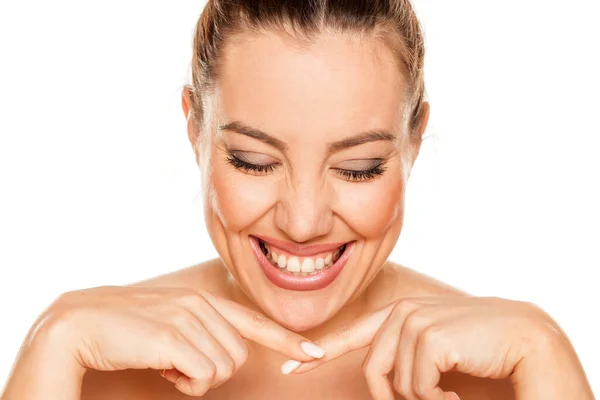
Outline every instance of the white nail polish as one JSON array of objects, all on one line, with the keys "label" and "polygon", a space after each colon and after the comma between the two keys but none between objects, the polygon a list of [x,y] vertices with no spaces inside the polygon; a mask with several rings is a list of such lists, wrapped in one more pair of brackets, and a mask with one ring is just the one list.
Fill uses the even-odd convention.
[{"label": "white nail polish", "polygon": [[323,357],[325,353],[323,349],[316,345],[312,343],[308,342],[302,342],[301,345],[302,350],[308,355],[312,357],[319,358]]},{"label": "white nail polish", "polygon": [[301,365],[301,361],[292,360],[288,360],[281,366],[281,370],[284,375],[286,375],[290,373],[296,369]]}]

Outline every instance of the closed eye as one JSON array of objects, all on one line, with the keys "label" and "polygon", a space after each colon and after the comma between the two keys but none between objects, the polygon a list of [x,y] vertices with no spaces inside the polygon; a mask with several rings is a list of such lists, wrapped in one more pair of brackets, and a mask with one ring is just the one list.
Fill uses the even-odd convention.
[{"label": "closed eye", "polygon": [[[265,157],[258,153],[234,151],[230,151],[227,157],[226,161],[236,169],[242,170],[259,174],[265,174],[274,171],[279,164],[277,163],[264,163]],[[259,162],[263,160],[263,163]]]},{"label": "closed eye", "polygon": [[339,164],[334,169],[338,175],[349,181],[365,181],[373,179],[378,176],[383,174],[386,169],[383,165],[385,161],[382,159],[362,159],[358,160],[349,160]]},{"label": "closed eye", "polygon": [[[348,160],[341,163],[333,169],[338,175],[348,181],[367,181],[383,174],[386,169],[383,165],[384,159],[361,159],[359,160]],[[229,151],[226,161],[236,169],[260,175],[272,172],[281,164],[278,163],[266,163],[265,161],[270,158],[259,153],[235,151]]]}]

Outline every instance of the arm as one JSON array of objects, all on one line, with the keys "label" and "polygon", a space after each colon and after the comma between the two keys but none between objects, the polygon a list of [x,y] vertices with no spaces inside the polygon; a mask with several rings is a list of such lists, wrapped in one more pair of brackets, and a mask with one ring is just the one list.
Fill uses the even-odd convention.
[{"label": "arm", "polygon": [[185,288],[100,286],[66,293],[60,296],[34,325],[23,345],[1,400],[80,400],[84,373],[88,369],[108,372],[129,369],[151,369],[163,372],[164,378],[173,383],[178,390],[189,396],[201,396],[214,387],[228,380],[246,361],[249,355],[246,340],[251,340],[300,361],[310,361],[319,356],[306,338],[279,325],[262,314],[231,301],[205,292]]},{"label": "arm", "polygon": [[558,328],[546,326],[539,335],[539,340],[528,357],[524,358],[515,369],[512,379],[517,400],[542,399],[572,399],[591,400],[595,398],[582,366],[572,345],[565,334]]},{"label": "arm", "polygon": [[[511,379],[516,400],[561,400],[565,399],[594,400],[590,385],[571,343],[555,321],[538,307],[529,303],[498,298],[446,297],[404,298],[357,319],[350,325],[324,336],[315,342],[326,351],[322,359],[302,363],[293,373],[305,373],[350,351],[371,346],[363,367],[372,396],[377,399],[392,399],[395,391],[406,398],[421,398],[429,400],[457,399],[452,388],[440,386],[441,374],[453,371],[479,378],[494,379]],[[500,398],[498,392],[492,396],[466,392],[465,398]],[[393,370],[395,378],[390,382],[387,377]],[[463,388],[455,391],[462,398]]]},{"label": "arm", "polygon": [[40,400],[45,399],[68,400],[80,400],[82,381],[86,370],[77,362],[70,349],[72,345],[68,338],[68,331],[63,321],[51,321],[43,317],[41,323],[36,323],[27,336],[20,350],[3,392],[0,396],[1,400]]}]

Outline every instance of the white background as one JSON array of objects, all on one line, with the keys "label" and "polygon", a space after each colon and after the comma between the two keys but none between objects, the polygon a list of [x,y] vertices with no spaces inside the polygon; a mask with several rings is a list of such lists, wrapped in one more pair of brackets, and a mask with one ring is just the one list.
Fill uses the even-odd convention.
[{"label": "white background", "polygon": [[[0,384],[4,383],[23,337],[39,313],[62,291],[105,284],[125,284],[192,265],[217,255],[205,231],[198,200],[199,176],[187,138],[179,95],[189,67],[193,27],[205,2],[197,1],[79,1],[3,0],[0,4]],[[427,47],[426,80],[432,111],[429,131],[409,182],[405,225],[392,259],[477,295],[498,296],[535,302],[551,314],[570,335],[596,392],[600,392],[597,271],[600,267],[599,123],[600,63],[598,59],[599,3],[590,0],[544,1],[416,0],[416,9],[424,27]]]}]

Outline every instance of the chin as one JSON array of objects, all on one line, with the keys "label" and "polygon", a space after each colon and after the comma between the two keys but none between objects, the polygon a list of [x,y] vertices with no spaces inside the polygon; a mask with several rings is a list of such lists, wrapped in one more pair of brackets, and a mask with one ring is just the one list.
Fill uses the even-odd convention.
[{"label": "chin", "polygon": [[348,241],[312,247],[287,247],[282,243],[263,236],[248,236],[254,259],[252,267],[246,264],[245,272],[238,283],[243,285],[255,304],[260,307],[265,314],[282,326],[294,332],[302,332],[314,329],[332,319],[349,299],[348,295],[352,290],[349,278],[345,272],[346,265],[352,271],[352,257],[356,241]]},{"label": "chin", "polygon": [[326,296],[326,293],[305,292],[301,294],[285,293],[287,294],[275,293],[261,297],[261,306],[265,313],[279,324],[292,331],[297,332],[302,332],[311,330],[317,328],[331,320],[344,305],[343,300],[338,297],[338,301],[332,303],[331,296]]}]

